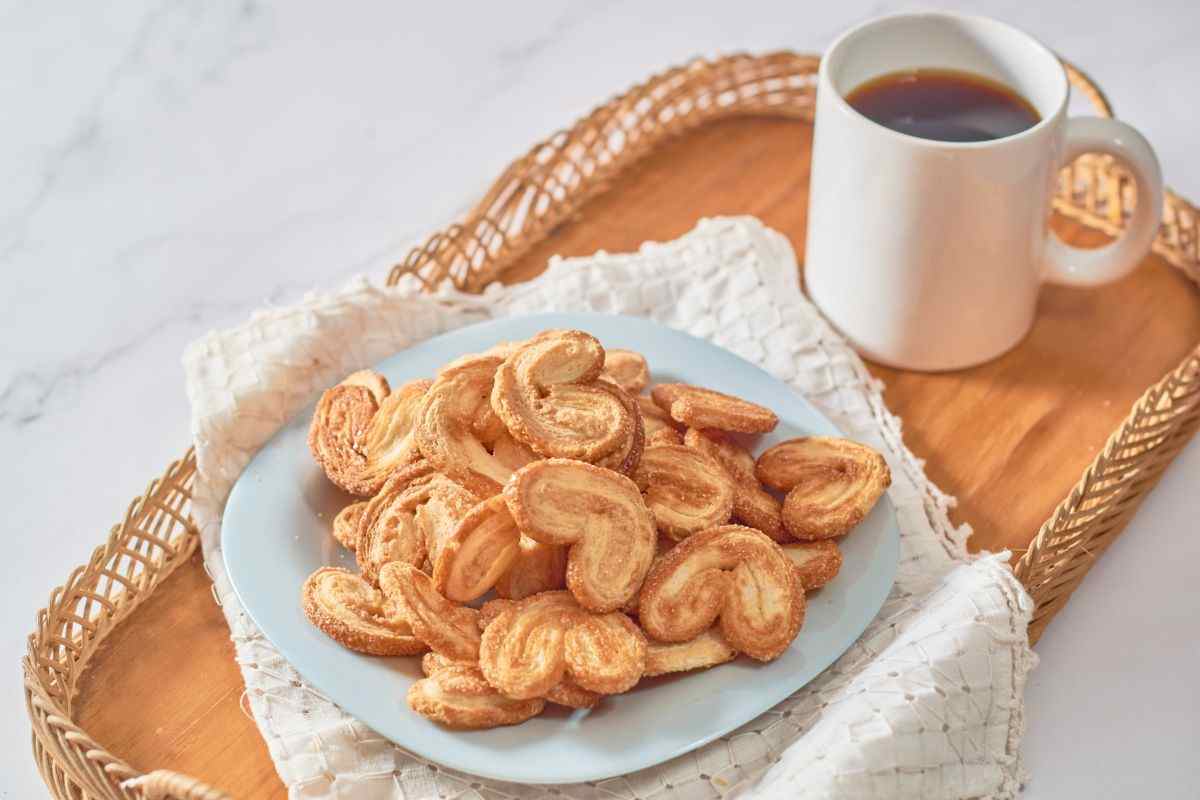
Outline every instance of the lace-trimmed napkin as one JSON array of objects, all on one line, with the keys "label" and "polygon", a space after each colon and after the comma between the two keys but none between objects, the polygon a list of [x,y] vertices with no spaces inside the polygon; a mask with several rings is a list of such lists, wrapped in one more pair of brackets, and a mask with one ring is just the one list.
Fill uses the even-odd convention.
[{"label": "lace-trimmed napkin", "polygon": [[[187,349],[184,359],[200,473],[196,509],[205,560],[231,630],[253,714],[292,798],[544,797],[689,799],[721,796],[943,798],[1011,797],[1019,791],[1022,769],[1018,747],[1023,728],[1023,689],[1034,660],[1026,635],[1033,603],[1005,565],[1007,554],[967,556],[968,527],[952,527],[946,514],[953,501],[932,485],[901,439],[900,421],[884,407],[879,384],[800,292],[796,260],[787,240],[751,217],[706,220],[675,242],[646,244],[635,254],[553,260],[545,275],[522,285],[492,288],[483,296],[421,294],[415,284],[381,289],[359,280],[337,295],[312,294],[295,307],[261,311],[239,328],[210,334]],[[858,641],[830,668],[779,706],[703,748],[653,768],[600,782],[554,787],[507,784],[453,772],[416,758],[347,715],[303,680],[250,621],[229,585],[218,540],[222,510],[230,488],[256,449],[318,393],[344,376],[430,336],[483,319],[548,310],[585,310],[641,315],[711,341],[761,366],[805,396],[849,434],[884,452],[895,476],[890,491],[902,531],[900,564],[895,586],[878,616]]]}]

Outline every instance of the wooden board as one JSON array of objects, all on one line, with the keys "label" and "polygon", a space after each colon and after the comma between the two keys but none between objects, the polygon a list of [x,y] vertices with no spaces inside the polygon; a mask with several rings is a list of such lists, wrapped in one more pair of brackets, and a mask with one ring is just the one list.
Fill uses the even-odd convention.
[{"label": "wooden board", "polygon": [[[974,525],[973,549],[1023,548],[1071,487],[1140,394],[1200,343],[1200,307],[1193,284],[1155,256],[1130,277],[1095,291],[1046,287],[1033,333],[1011,353],[975,369],[933,376],[870,366],[886,383],[887,405],[904,420],[906,444],[927,462],[928,476],[960,501],[955,517]],[[195,775],[242,798],[285,797],[255,726],[240,707],[242,686],[226,627],[195,558],[112,636],[84,679],[78,706],[80,724],[106,747],[141,769],[169,768]],[[802,260],[811,128],[801,122],[747,118],[717,124],[673,142],[617,181],[506,275],[507,282],[526,279],[541,271],[550,255],[632,250],[644,241],[673,239],[691,229],[700,216],[752,214],[789,237]],[[1054,225],[1068,242],[1099,244],[1104,238],[1061,219]],[[123,699],[111,708],[88,701],[92,694]]]}]

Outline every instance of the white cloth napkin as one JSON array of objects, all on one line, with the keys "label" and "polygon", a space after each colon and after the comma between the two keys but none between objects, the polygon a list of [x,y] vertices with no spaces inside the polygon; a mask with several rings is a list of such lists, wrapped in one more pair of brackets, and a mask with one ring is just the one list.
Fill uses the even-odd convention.
[{"label": "white cloth napkin", "polygon": [[[953,527],[946,514],[953,501],[932,485],[901,439],[900,421],[890,414],[863,363],[800,293],[796,260],[787,240],[750,217],[706,220],[675,242],[645,244],[637,253],[554,260],[545,275],[523,285],[491,288],[482,298],[451,292],[429,297],[411,283],[381,290],[360,279],[338,294],[312,294],[295,307],[264,310],[236,329],[212,333],[187,349],[184,359],[200,473],[196,506],[204,557],[230,626],[253,714],[292,798],[550,797],[595,798],[815,797],[968,798],[1013,796],[1020,790],[1024,684],[1035,659],[1025,634],[1033,603],[1005,565],[1007,554],[966,554],[967,526]],[[890,491],[902,529],[900,571],[888,601],[864,634],[833,666],[789,699],[731,734],[662,765],[606,781],[555,787],[505,784],[456,773],[416,758],[350,717],[303,680],[248,619],[229,584],[218,539],[223,507],[232,485],[256,449],[318,393],[345,375],[433,335],[483,319],[548,310],[586,310],[641,315],[712,341],[760,365],[812,401],[850,435],[885,452],[895,477]]]}]

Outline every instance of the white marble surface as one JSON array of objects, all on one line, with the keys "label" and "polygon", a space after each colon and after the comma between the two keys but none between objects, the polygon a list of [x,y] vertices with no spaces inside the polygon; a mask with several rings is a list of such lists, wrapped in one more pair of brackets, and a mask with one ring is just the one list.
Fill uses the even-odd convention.
[{"label": "white marble surface", "polygon": [[[0,5],[0,84],[7,112],[0,128],[0,476],[11,561],[0,594],[0,659],[10,664],[10,689],[0,694],[0,798],[37,797],[45,793],[31,761],[16,666],[36,610],[71,567],[84,561],[135,493],[187,444],[189,426],[178,357],[186,343],[212,327],[229,325],[263,304],[288,302],[309,287],[333,287],[355,272],[381,277],[409,241],[453,215],[517,153],[641,77],[697,54],[782,48],[818,51],[842,27],[904,4],[847,0],[834,4],[573,2],[526,4],[333,4],[171,1],[112,4],[10,2]],[[1149,796],[1195,796],[1200,774],[1193,752],[1200,737],[1200,655],[1197,593],[1200,445],[1193,443],[1051,629],[1030,688],[1027,751],[1031,797],[1115,797],[1140,788]],[[1195,85],[1200,11],[1192,1],[1035,4],[1012,1],[944,4],[998,16],[1025,27],[1092,72],[1123,117],[1139,126],[1157,147],[1170,185],[1187,195],[1200,197],[1200,160],[1192,152],[1200,124]]]}]

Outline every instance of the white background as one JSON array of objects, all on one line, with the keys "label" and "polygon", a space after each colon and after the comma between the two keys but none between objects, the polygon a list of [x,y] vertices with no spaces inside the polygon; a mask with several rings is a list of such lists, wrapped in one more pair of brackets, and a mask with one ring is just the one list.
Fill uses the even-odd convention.
[{"label": "white background", "polygon": [[[411,240],[449,218],[526,147],[652,72],[700,54],[783,48],[818,52],[841,29],[872,15],[912,7],[892,2],[607,3],[590,0],[540,4],[190,2],[64,3],[0,3],[0,496],[8,562],[0,592],[0,664],[8,663],[8,687],[0,697],[0,798],[44,796],[30,753],[16,661],[48,592],[101,541],[134,495],[188,444],[188,411],[179,359],[185,344],[213,327],[233,325],[264,304],[290,302],[310,287],[336,287],[360,271],[381,280]],[[1196,589],[1200,556],[1200,446],[1192,444],[1046,634],[1028,693],[1029,797],[1196,797],[1200,790],[1200,689],[1200,594]],[[1200,7],[1194,2],[1025,3],[1010,1],[942,4],[996,16],[1026,28],[1093,74],[1124,118],[1138,126],[1157,147],[1169,183],[1184,195],[1200,199],[1200,83]]]}]

